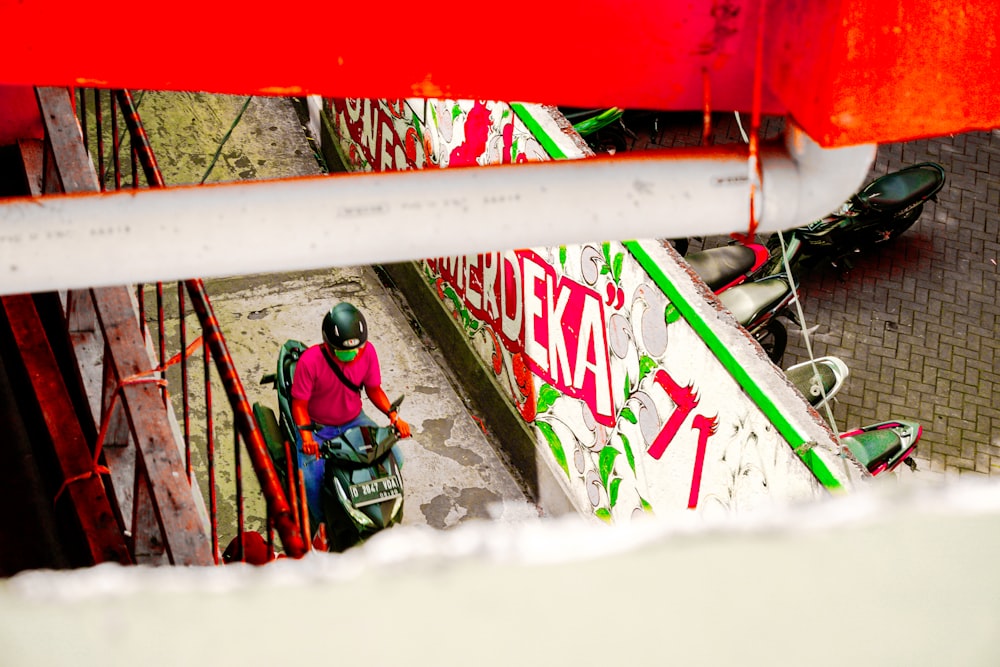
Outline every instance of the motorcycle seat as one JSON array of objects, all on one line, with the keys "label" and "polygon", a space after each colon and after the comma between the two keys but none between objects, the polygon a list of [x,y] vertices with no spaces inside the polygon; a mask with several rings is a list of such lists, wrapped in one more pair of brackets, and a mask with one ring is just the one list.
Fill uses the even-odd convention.
[{"label": "motorcycle seat", "polygon": [[862,433],[856,436],[847,436],[842,438],[842,442],[849,447],[852,453],[858,460],[863,465],[872,473],[884,467],[898,455],[902,449],[902,444],[898,435],[891,429],[881,429]]},{"label": "motorcycle seat", "polygon": [[786,298],[791,289],[788,279],[783,275],[775,275],[754,282],[741,284],[722,292],[719,296],[720,301],[730,310],[741,325],[747,326],[754,322],[767,311],[772,309],[782,300]]},{"label": "motorcycle seat", "polygon": [[286,354],[281,357],[281,368],[277,380],[280,387],[289,392],[291,391],[291,385],[295,366],[299,359],[304,348],[300,342],[297,347],[289,345]]},{"label": "motorcycle seat", "polygon": [[944,180],[943,169],[934,163],[921,163],[886,175],[872,182],[858,194],[858,198],[864,203],[877,209],[890,209],[930,197],[940,189]]},{"label": "motorcycle seat", "polygon": [[709,288],[714,291],[730,283],[753,268],[757,257],[753,249],[741,244],[733,244],[719,247],[689,254],[684,258],[687,262]]},{"label": "motorcycle seat", "polygon": [[[840,386],[849,373],[849,369],[840,358],[826,356],[816,359],[814,363],[806,361],[786,369],[786,376],[792,384],[796,386],[811,404],[817,408],[822,406],[827,398],[838,391]],[[815,385],[816,375],[820,386]]]}]

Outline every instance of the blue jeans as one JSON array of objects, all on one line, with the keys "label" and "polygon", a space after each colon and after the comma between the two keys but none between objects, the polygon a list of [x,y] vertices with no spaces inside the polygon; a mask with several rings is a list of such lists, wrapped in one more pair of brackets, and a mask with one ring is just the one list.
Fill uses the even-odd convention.
[{"label": "blue jeans", "polygon": [[[314,532],[324,517],[321,499],[321,491],[324,478],[326,460],[319,456],[307,455],[302,452],[302,436],[298,432],[296,445],[299,468],[302,472],[304,479],[307,503],[314,522],[311,527]],[[318,444],[336,437],[349,429],[358,426],[377,426],[375,422],[362,411],[352,420],[342,425],[324,426],[313,433]]]}]

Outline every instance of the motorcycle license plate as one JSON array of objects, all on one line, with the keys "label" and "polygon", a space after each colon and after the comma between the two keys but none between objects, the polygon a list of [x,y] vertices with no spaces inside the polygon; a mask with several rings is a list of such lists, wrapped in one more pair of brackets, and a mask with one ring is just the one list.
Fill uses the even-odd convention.
[{"label": "motorcycle license plate", "polygon": [[349,496],[354,507],[358,508],[398,497],[402,495],[402,485],[397,475],[392,475],[380,478],[349,486]]}]

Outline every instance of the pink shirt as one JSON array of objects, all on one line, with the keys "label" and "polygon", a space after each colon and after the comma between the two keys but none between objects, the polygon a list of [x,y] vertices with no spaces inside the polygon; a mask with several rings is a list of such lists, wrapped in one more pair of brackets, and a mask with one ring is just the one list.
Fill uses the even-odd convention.
[{"label": "pink shirt", "polygon": [[[342,425],[357,417],[363,409],[360,394],[351,390],[341,381],[330,367],[322,351],[322,345],[318,344],[308,348],[302,355],[296,365],[291,393],[294,400],[307,400],[308,414],[313,421],[325,425]],[[376,350],[369,341],[355,360],[345,363],[334,358],[334,362],[343,370],[346,377],[358,387],[376,387],[381,385],[380,367]]]}]

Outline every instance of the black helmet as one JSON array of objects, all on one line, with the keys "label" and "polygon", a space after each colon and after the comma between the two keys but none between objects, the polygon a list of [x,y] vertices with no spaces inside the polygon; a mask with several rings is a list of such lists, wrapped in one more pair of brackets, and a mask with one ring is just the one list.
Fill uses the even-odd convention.
[{"label": "black helmet", "polygon": [[322,325],[322,335],[325,344],[335,350],[351,350],[359,347],[367,341],[368,332],[367,325],[364,315],[354,306],[346,302],[341,302],[334,306],[325,316]]}]

